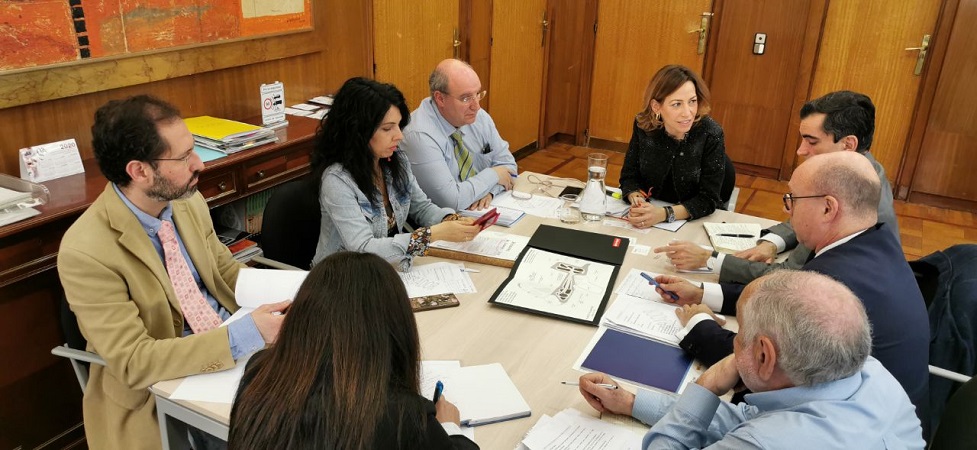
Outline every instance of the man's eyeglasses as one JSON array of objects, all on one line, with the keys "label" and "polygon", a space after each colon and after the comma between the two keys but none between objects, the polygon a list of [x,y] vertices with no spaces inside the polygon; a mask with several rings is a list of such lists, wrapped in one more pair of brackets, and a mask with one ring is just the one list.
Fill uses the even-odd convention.
[{"label": "man's eyeglasses", "polygon": [[818,198],[827,197],[827,194],[820,195],[802,196],[795,196],[791,193],[787,193],[783,195],[783,203],[786,210],[789,211],[792,209],[792,205],[794,200],[808,198]]},{"label": "man's eyeglasses", "polygon": [[194,149],[190,149],[184,156],[176,158],[154,158],[150,161],[181,161],[185,165],[189,165],[189,160],[194,153]]},{"label": "man's eyeglasses", "polygon": [[444,94],[450,97],[454,98],[464,104],[467,105],[471,104],[473,101],[477,102],[483,99],[487,94],[487,90],[482,91],[475,94],[471,94],[465,95],[461,97],[454,97],[449,94],[445,93]]}]

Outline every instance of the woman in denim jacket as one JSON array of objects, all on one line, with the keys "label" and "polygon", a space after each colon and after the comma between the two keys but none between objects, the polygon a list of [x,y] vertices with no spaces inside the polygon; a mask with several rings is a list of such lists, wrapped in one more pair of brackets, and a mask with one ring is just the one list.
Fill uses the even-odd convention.
[{"label": "woman in denim jacket", "polygon": [[[401,270],[409,270],[413,256],[423,256],[433,240],[470,241],[481,230],[468,218],[459,218],[453,210],[436,206],[419,187],[411,172],[406,156],[396,151],[403,136],[401,131],[410,120],[409,111],[403,95],[395,86],[357,77],[347,80],[337,94],[329,114],[323,119],[317,135],[312,161],[313,175],[319,181],[318,194],[322,216],[319,238],[313,264],[341,250],[373,253],[399,266]],[[404,232],[404,226],[409,217],[418,227],[412,232]]]}]

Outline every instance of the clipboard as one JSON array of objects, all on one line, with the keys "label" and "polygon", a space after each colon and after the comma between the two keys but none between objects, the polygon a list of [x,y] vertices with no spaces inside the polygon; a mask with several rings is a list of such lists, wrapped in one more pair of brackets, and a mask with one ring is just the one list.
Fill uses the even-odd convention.
[{"label": "clipboard", "polygon": [[[502,307],[579,323],[597,326],[606,307],[628,248],[628,241],[620,237],[546,225],[541,225],[533,235],[528,244],[514,264],[507,278],[492,295],[488,302]],[[589,303],[578,307],[589,308],[592,317],[586,318],[561,313],[553,308],[547,308],[545,303],[554,301],[547,296],[559,296],[556,292],[540,292],[539,304],[529,306],[523,302],[513,301],[511,296],[503,293],[512,293],[508,286],[520,276],[520,268],[524,265],[528,266],[532,264],[525,261],[527,254],[535,249],[550,253],[610,266],[610,274],[599,295],[582,295],[575,298],[568,296],[569,300],[584,300]],[[568,272],[567,277],[574,276],[572,272]]]}]

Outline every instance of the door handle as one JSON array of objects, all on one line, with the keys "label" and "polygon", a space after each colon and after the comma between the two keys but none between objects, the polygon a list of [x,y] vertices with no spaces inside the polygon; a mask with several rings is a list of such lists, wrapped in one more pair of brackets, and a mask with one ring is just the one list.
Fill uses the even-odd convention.
[{"label": "door handle", "polygon": [[906,48],[905,51],[918,51],[917,60],[914,72],[914,75],[918,76],[921,74],[925,61],[931,36],[928,34],[923,36],[921,46],[919,47]]},{"label": "door handle", "polygon": [[689,33],[699,33],[697,49],[697,54],[701,55],[705,53],[711,19],[714,15],[714,13],[708,12],[701,13],[700,28],[689,31]]},{"label": "door handle", "polygon": [[547,13],[548,12],[544,11],[541,23],[542,33],[541,43],[541,47],[545,46],[546,39],[546,35],[548,30],[549,22],[547,18]]},{"label": "door handle", "polygon": [[459,59],[459,55],[460,47],[462,43],[459,39],[459,32],[458,28],[454,28],[453,35],[453,40],[452,44],[453,48],[453,58]]}]

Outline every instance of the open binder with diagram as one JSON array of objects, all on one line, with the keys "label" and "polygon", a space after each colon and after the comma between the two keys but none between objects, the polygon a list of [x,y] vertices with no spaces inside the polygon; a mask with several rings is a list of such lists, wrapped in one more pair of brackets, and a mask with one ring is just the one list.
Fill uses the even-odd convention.
[{"label": "open binder with diagram", "polygon": [[586,324],[597,325],[606,306],[629,244],[625,238],[546,225],[540,225],[516,261],[508,277],[492,296],[489,302],[504,307]]}]

